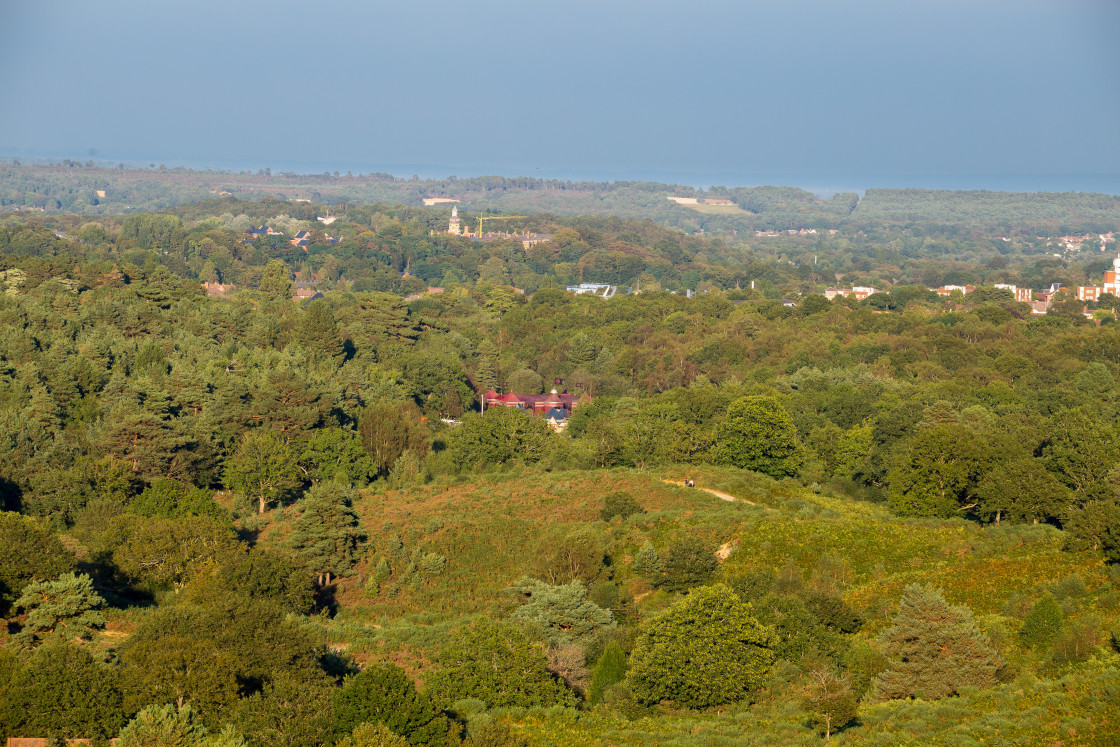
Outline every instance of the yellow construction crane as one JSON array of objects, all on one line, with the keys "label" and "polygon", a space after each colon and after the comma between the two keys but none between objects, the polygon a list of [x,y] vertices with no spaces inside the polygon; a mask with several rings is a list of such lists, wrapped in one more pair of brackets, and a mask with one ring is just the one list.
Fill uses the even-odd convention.
[{"label": "yellow construction crane", "polygon": [[478,236],[481,238],[483,234],[483,229],[484,221],[488,220],[492,221],[497,220],[508,220],[521,218],[525,218],[528,216],[520,215],[498,216],[480,215],[478,219],[479,224],[478,231]]}]

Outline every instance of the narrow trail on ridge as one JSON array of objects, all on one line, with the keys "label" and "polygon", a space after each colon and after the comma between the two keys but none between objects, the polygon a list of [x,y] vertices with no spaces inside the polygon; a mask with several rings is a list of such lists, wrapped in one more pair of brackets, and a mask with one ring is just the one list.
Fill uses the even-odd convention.
[{"label": "narrow trail on ridge", "polygon": [[[739,498],[723,492],[712,489],[700,487],[694,487],[694,489],[709,493],[725,501],[732,502],[742,502],[751,505],[760,505],[756,503],[745,499]],[[678,481],[674,480],[662,479],[662,482],[679,486],[686,487],[684,481]]]}]

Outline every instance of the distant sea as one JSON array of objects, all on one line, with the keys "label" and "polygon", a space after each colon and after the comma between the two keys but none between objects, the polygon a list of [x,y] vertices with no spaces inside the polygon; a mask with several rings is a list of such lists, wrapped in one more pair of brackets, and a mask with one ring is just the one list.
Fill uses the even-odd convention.
[{"label": "distant sea", "polygon": [[293,161],[232,160],[163,157],[159,158],[112,156],[105,154],[54,155],[0,148],[0,160],[20,159],[26,163],[57,162],[67,158],[83,162],[90,160],[101,166],[114,166],[121,162],[134,168],[163,163],[169,168],[207,169],[256,172],[269,167],[273,173],[288,172],[306,174],[333,172],[358,174],[385,173],[401,178],[444,179],[450,176],[468,178],[488,175],[597,182],[635,181],[658,182],[706,189],[712,186],[745,187],[765,185],[797,187],[826,198],[841,192],[863,192],[870,188],[905,188],[955,190],[982,190],[1020,192],[1084,192],[1120,195],[1120,173],[997,174],[993,173],[960,174],[801,172],[763,172],[747,173],[712,171],[610,170],[522,167],[458,166],[436,164]]}]

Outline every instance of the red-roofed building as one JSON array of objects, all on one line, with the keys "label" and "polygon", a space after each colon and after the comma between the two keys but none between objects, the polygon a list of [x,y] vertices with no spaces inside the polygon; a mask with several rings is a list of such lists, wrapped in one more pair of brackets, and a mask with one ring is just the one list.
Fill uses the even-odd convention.
[{"label": "red-roofed building", "polygon": [[483,396],[484,405],[487,409],[495,407],[516,407],[534,415],[544,415],[549,417],[550,421],[559,419],[558,415],[562,412],[568,415],[578,407],[591,401],[587,393],[579,396],[566,393],[559,393],[553,388],[549,394],[524,394],[508,393],[500,396],[493,388]]}]

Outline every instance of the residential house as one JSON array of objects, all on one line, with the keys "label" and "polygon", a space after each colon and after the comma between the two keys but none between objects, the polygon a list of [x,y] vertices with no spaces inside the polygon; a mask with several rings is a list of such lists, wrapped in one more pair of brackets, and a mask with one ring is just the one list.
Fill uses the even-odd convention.
[{"label": "residential house", "polygon": [[975,290],[975,286],[969,285],[946,285],[932,290],[940,296],[946,297],[950,296],[953,291],[958,291],[965,295]]},{"label": "residential house", "polygon": [[306,249],[310,242],[311,232],[306,230],[301,230],[296,233],[290,242],[293,246],[300,247]]},{"label": "residential house", "polygon": [[223,284],[219,282],[205,282],[200,285],[206,292],[208,296],[224,296],[230,291],[234,289],[233,283]]},{"label": "residential house", "polygon": [[1033,291],[1028,288],[1019,288],[1012,284],[1004,284],[998,283],[993,286],[998,289],[1010,290],[1014,294],[1016,302],[1029,303],[1033,302]]},{"label": "residential house", "polygon": [[500,396],[493,388],[483,396],[484,408],[489,409],[495,407],[516,407],[534,415],[543,415],[551,427],[558,431],[564,428],[572,412],[578,407],[591,401],[587,393],[580,396],[557,392],[555,388],[546,395],[536,395],[509,393]]}]

